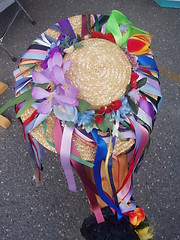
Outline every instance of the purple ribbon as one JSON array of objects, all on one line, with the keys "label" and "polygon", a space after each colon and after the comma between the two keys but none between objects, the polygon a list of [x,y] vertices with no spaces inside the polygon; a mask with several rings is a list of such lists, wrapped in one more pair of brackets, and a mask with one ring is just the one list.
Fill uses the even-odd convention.
[{"label": "purple ribbon", "polygon": [[72,40],[76,38],[76,36],[70,23],[68,19],[62,19],[64,20],[60,20],[58,23],[61,29],[61,33],[58,39],[58,40],[62,41],[60,40],[64,39],[65,35],[69,36],[70,38],[70,40]]},{"label": "purple ribbon", "polygon": [[140,96],[140,100],[138,104],[140,108],[150,116],[154,124],[154,120],[155,114],[153,106],[151,104],[141,97]]}]

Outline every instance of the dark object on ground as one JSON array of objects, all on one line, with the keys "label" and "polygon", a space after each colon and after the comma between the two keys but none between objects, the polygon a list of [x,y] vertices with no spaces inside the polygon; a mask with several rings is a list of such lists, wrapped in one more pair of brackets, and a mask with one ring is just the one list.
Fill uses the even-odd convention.
[{"label": "dark object on ground", "polygon": [[85,219],[80,230],[83,237],[87,240],[140,240],[139,238],[125,218],[122,218],[118,221],[116,216],[114,215],[113,214],[109,207],[107,207],[101,210],[105,219],[105,222],[98,224],[94,215],[94,214],[91,215]]}]

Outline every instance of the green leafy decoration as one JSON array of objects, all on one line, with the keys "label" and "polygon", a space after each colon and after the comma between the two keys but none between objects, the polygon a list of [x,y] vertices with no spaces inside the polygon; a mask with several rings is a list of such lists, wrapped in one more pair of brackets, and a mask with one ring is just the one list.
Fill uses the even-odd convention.
[{"label": "green leafy decoration", "polygon": [[136,115],[138,114],[138,110],[139,108],[138,104],[134,103],[134,101],[128,96],[127,95],[128,101],[128,102],[131,108]]},{"label": "green leafy decoration", "polygon": [[81,114],[82,114],[87,111],[90,107],[90,104],[86,101],[83,99],[78,98],[77,101],[78,99],[79,104],[77,108]]},{"label": "green leafy decoration", "polygon": [[83,44],[78,42],[73,45],[75,49],[80,48],[84,47],[83,46]]},{"label": "green leafy decoration", "polygon": [[25,102],[16,115],[16,118],[18,118],[32,105],[36,100],[31,96],[28,98],[27,98]]},{"label": "green leafy decoration", "polygon": [[105,15],[99,20],[96,14],[94,15],[95,21],[96,32],[100,32],[102,28],[102,27],[107,21],[109,17],[108,15]]},{"label": "green leafy decoration", "polygon": [[29,89],[29,90],[21,94],[20,96],[16,97],[13,98],[8,101],[4,106],[0,108],[0,114],[2,114],[5,110],[11,106],[15,105],[16,104],[24,101],[30,97],[32,92],[32,89]]},{"label": "green leafy decoration", "polygon": [[131,84],[128,84],[126,88],[126,89],[125,95],[129,95],[128,94],[131,89]]},{"label": "green leafy decoration", "polygon": [[47,126],[46,119],[42,121],[42,123],[44,130],[44,137],[46,141],[51,147],[55,148],[55,144],[51,141],[50,141],[46,138]]},{"label": "green leafy decoration", "polygon": [[146,84],[147,80],[147,78],[143,78],[137,82],[137,88],[140,88]]},{"label": "green leafy decoration", "polygon": [[107,132],[110,127],[110,119],[108,118],[104,118],[106,119],[103,119],[101,124],[97,124],[97,127],[103,132]]},{"label": "green leafy decoration", "polygon": [[81,36],[78,34],[77,33],[77,37],[76,35],[78,42],[79,42],[83,41],[82,40]]},{"label": "green leafy decoration", "polygon": [[137,227],[135,227],[136,230],[145,229],[143,228],[149,227],[149,223],[145,220],[144,221],[140,223]]}]

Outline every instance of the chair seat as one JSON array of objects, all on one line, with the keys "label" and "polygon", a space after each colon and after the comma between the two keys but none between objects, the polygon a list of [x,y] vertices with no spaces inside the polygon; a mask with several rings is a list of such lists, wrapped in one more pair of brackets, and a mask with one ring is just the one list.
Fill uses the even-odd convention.
[{"label": "chair seat", "polygon": [[8,7],[16,1],[12,0],[0,0],[0,14],[2,12]]}]

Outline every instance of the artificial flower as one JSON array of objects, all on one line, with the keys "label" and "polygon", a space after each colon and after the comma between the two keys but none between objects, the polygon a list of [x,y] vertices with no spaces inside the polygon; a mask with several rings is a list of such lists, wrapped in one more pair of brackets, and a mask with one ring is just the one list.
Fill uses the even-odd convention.
[{"label": "artificial flower", "polygon": [[118,122],[122,121],[121,120],[121,116],[123,119],[123,121],[125,117],[126,119],[126,114],[128,114],[131,110],[130,106],[129,105],[127,97],[123,96],[120,101],[121,101],[122,106],[115,112],[115,120]]},{"label": "artificial flower", "polygon": [[152,37],[148,34],[137,34],[132,36],[128,39],[127,44],[128,53],[129,52],[132,54],[136,55],[140,55],[147,54],[150,50],[150,45]]},{"label": "artificial flower", "polygon": [[86,112],[82,114],[81,114],[79,111],[78,116],[77,122],[78,126],[84,125],[82,126],[88,125],[91,121],[92,118],[95,113],[95,111],[93,110],[90,110],[86,111]]},{"label": "artificial flower", "polygon": [[98,124],[101,124],[103,119],[105,118],[104,115],[100,116],[98,116],[100,115],[96,116],[96,118],[94,122]]},{"label": "artificial flower", "polygon": [[47,63],[48,64],[48,68],[51,72],[55,66],[59,66],[61,69],[62,67],[62,69],[64,73],[65,75],[65,73],[70,66],[71,65],[71,61],[69,60],[68,60],[63,63],[63,59],[61,53],[59,52],[55,52],[53,56],[50,58],[49,59]]},{"label": "artificial flower", "polygon": [[66,84],[67,82],[64,75],[67,70],[70,66],[71,64],[70,60],[67,60],[67,61],[63,63],[62,61],[62,57],[61,53],[57,52],[55,52],[51,59],[50,57],[47,62],[47,67],[46,69],[41,71],[42,72],[34,71],[33,70],[32,76],[33,82],[42,84],[43,83],[47,83],[52,82],[56,85],[62,84]]},{"label": "artificial flower", "polygon": [[113,109],[112,105],[111,105],[107,106],[107,107],[105,111],[108,115],[109,114],[112,113]]},{"label": "artificial flower", "polygon": [[117,101],[112,102],[112,107],[114,111],[118,110],[122,105],[121,101],[119,100],[115,100]]},{"label": "artificial flower", "polygon": [[50,112],[53,105],[60,105],[65,106],[65,104],[69,104],[70,106],[74,106],[78,105],[78,102],[75,96],[74,98],[67,96],[61,92],[61,94],[58,93],[57,89],[52,92],[47,91],[39,87],[34,87],[32,90],[32,97],[37,100],[38,100],[42,101],[40,102],[37,109],[38,113],[47,114]]},{"label": "artificial flower", "polygon": [[46,69],[48,67],[47,63],[50,58],[52,58],[55,52],[59,52],[60,54],[60,49],[58,45],[57,47],[57,44],[53,42],[51,45],[49,50],[48,51],[48,55],[45,60],[44,59],[41,63],[41,67],[44,69]]},{"label": "artificial flower", "polygon": [[139,77],[139,76],[136,72],[132,72],[131,75],[131,89],[136,88],[137,88],[137,82],[136,82]]},{"label": "artificial flower", "polygon": [[141,240],[148,240],[152,239],[154,235],[153,234],[153,233],[149,231],[149,226],[146,227],[142,229],[140,229],[136,231],[140,239]]},{"label": "artificial flower", "polygon": [[103,114],[105,111],[105,107],[103,106],[95,113],[99,114]]},{"label": "artificial flower", "polygon": [[111,42],[115,43],[115,41],[114,36],[110,33],[104,34],[101,32],[94,32],[91,34],[91,38],[99,38],[107,40]]},{"label": "artificial flower", "polygon": [[76,107],[74,106],[70,106],[67,104],[66,103],[64,107],[63,107],[60,105],[54,106],[54,113],[57,118],[63,121],[68,121],[75,122],[77,120],[78,116],[78,112]]},{"label": "artificial flower", "polygon": [[123,48],[124,53],[125,53],[129,60],[131,64],[133,69],[136,70],[137,70],[138,66],[138,64],[137,57],[134,55],[128,52],[126,48]]},{"label": "artificial flower", "polygon": [[136,105],[138,101],[139,103],[140,97],[139,90],[134,88],[130,91],[129,90],[128,96],[133,100]]},{"label": "artificial flower", "polygon": [[69,53],[70,54],[71,52],[72,54],[75,49],[73,45],[69,46],[71,47],[66,48],[62,51],[64,51],[64,53]]},{"label": "artificial flower", "polygon": [[140,223],[144,221],[145,217],[145,216],[144,212],[142,208],[136,208],[134,211],[129,213],[129,219],[130,223],[134,226],[138,226]]}]

